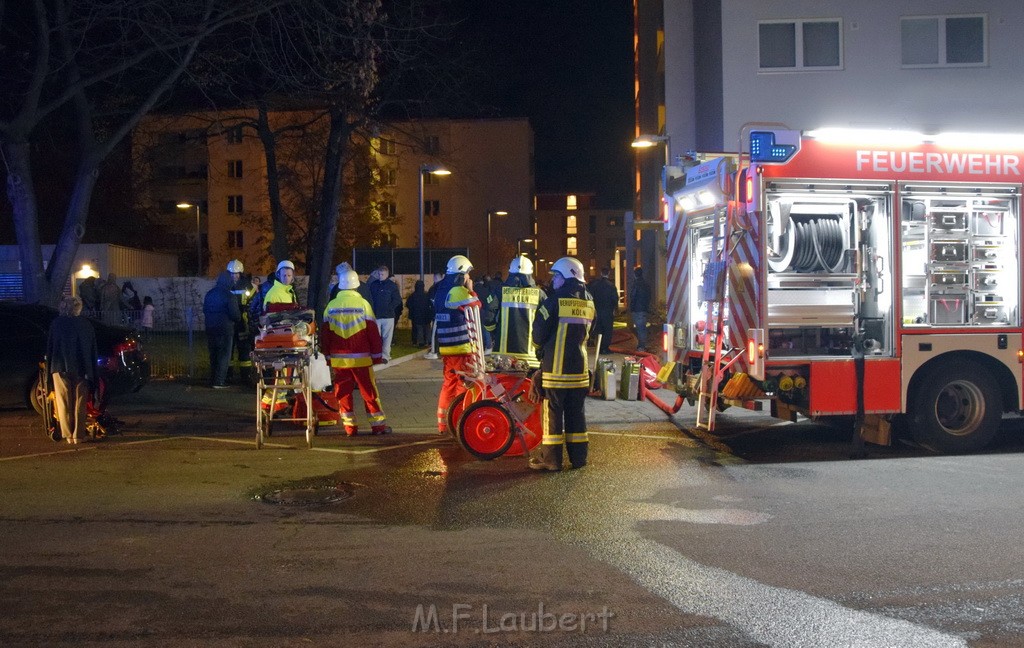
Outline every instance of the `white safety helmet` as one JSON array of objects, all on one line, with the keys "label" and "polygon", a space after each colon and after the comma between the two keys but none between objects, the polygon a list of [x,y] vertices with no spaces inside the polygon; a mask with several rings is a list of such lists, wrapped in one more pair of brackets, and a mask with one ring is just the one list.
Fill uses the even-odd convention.
[{"label": "white safety helmet", "polygon": [[532,261],[526,255],[519,255],[512,260],[509,267],[509,273],[513,274],[517,273],[527,275],[532,275],[534,269]]},{"label": "white safety helmet", "polygon": [[244,273],[244,266],[242,262],[238,259],[234,259],[229,261],[226,268],[229,273]]},{"label": "white safety helmet", "polygon": [[294,273],[295,267],[294,263],[289,260],[284,260],[278,264],[275,272],[278,272],[286,268],[291,269]]},{"label": "white safety helmet", "polygon": [[454,274],[467,273],[473,270],[472,264],[466,256],[460,255],[455,255],[449,259],[446,269],[446,274]]},{"label": "white safety helmet", "polygon": [[574,278],[580,281],[584,281],[585,272],[583,264],[575,258],[571,257],[562,257],[553,264],[550,270],[558,273],[565,279]]},{"label": "white safety helmet", "polygon": [[360,280],[358,274],[349,268],[341,269],[341,265],[339,265],[337,275],[339,288],[343,290],[348,290],[357,289],[360,284]]},{"label": "white safety helmet", "polygon": [[340,277],[341,273],[352,269],[350,264],[347,262],[342,262],[335,267],[335,273]]}]

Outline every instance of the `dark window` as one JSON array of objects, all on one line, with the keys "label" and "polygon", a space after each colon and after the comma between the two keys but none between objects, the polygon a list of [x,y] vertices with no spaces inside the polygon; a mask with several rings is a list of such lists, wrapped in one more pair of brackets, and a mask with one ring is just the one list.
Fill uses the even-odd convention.
[{"label": "dark window", "polygon": [[240,144],[243,140],[243,129],[241,125],[237,125],[231,127],[226,130],[226,139],[229,144]]},{"label": "dark window", "polygon": [[950,17],[938,16],[927,16],[902,18],[900,22],[901,36],[901,61],[904,66],[938,67],[949,66],[982,65],[986,64],[986,20],[984,15]]},{"label": "dark window", "polygon": [[765,22],[759,24],[759,66],[761,70],[840,69],[842,64],[841,24],[839,20],[796,20]]},{"label": "dark window", "polygon": [[243,213],[243,196],[239,195],[232,195],[227,197],[228,202],[227,205],[227,209],[228,213]]},{"label": "dark window", "polygon": [[228,173],[229,177],[236,178],[243,178],[243,164],[242,160],[228,160]]},{"label": "dark window", "polygon": [[423,203],[423,210],[425,216],[440,216],[440,200],[425,200]]},{"label": "dark window", "polygon": [[238,249],[244,247],[244,235],[242,230],[229,230],[227,233],[227,248]]},{"label": "dark window", "polygon": [[589,215],[589,234],[597,234],[597,215]]}]

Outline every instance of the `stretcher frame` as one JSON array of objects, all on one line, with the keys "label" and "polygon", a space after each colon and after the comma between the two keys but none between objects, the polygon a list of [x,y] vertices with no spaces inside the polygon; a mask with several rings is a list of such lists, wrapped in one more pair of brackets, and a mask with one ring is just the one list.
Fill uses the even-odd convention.
[{"label": "stretcher frame", "polygon": [[[310,378],[310,365],[313,356],[317,351],[314,345],[299,347],[265,348],[255,348],[251,356],[258,380],[256,394],[256,446],[259,450],[272,434],[274,422],[304,423],[306,446],[312,448],[313,438],[318,432],[319,422],[312,404],[312,386]],[[300,390],[307,404],[305,417],[276,416],[276,406],[279,393]],[[265,396],[270,396],[270,406],[265,410],[261,404]]]}]

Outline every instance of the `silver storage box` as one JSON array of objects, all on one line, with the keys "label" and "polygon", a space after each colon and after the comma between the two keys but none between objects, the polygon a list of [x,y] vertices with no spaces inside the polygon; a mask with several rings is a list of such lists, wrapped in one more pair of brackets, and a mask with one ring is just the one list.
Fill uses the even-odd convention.
[{"label": "silver storage box", "polygon": [[940,241],[931,243],[931,249],[930,260],[940,262],[962,262],[967,260],[967,243],[955,241]]},{"label": "silver storage box", "polygon": [[962,325],[966,323],[967,303],[966,294],[949,294],[930,297],[929,310],[929,322],[934,325]]},{"label": "silver storage box", "polygon": [[962,232],[967,230],[967,214],[963,212],[933,212],[930,216],[932,230],[945,231],[960,231]]},{"label": "silver storage box", "polygon": [[1008,319],[1005,304],[1001,302],[989,302],[976,302],[972,315],[971,323],[978,324],[1004,324],[1008,323]]},{"label": "silver storage box", "polygon": [[975,270],[972,285],[972,289],[980,291],[986,291],[1000,288],[1000,273],[995,271]]},{"label": "silver storage box", "polygon": [[1005,212],[997,211],[991,211],[989,212],[978,212],[973,215],[973,222],[972,233],[981,236],[1001,236],[1006,233],[1004,230]]},{"label": "silver storage box", "polygon": [[1003,246],[984,246],[975,244],[972,249],[972,260],[976,262],[984,262],[991,263],[1000,259],[1004,252]]},{"label": "silver storage box", "polygon": [[966,271],[958,270],[935,270],[929,274],[929,280],[930,284],[933,289],[954,289],[962,291],[966,287],[967,281],[967,275]]}]

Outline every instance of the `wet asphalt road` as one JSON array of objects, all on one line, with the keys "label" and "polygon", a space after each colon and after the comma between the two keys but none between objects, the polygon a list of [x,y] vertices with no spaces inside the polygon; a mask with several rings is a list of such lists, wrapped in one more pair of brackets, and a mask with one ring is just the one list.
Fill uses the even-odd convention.
[{"label": "wet asphalt road", "polygon": [[[1024,646],[1021,494],[1024,488],[1015,421],[994,454],[936,458],[909,447],[872,448],[868,460],[849,461],[844,437],[803,424],[748,433],[756,423],[741,413],[722,415],[725,441],[694,439],[668,422],[595,426],[589,467],[559,474],[530,474],[520,457],[478,463],[452,444],[421,433],[346,440],[327,430],[311,452],[296,433],[277,434],[271,447],[255,451],[247,402],[215,416],[205,392],[183,394],[193,415],[143,401],[144,417],[125,407],[126,434],[75,451],[38,439],[34,416],[17,412],[0,413],[0,603],[0,646],[568,645],[573,646]],[[429,396],[436,385],[411,386]]]}]

